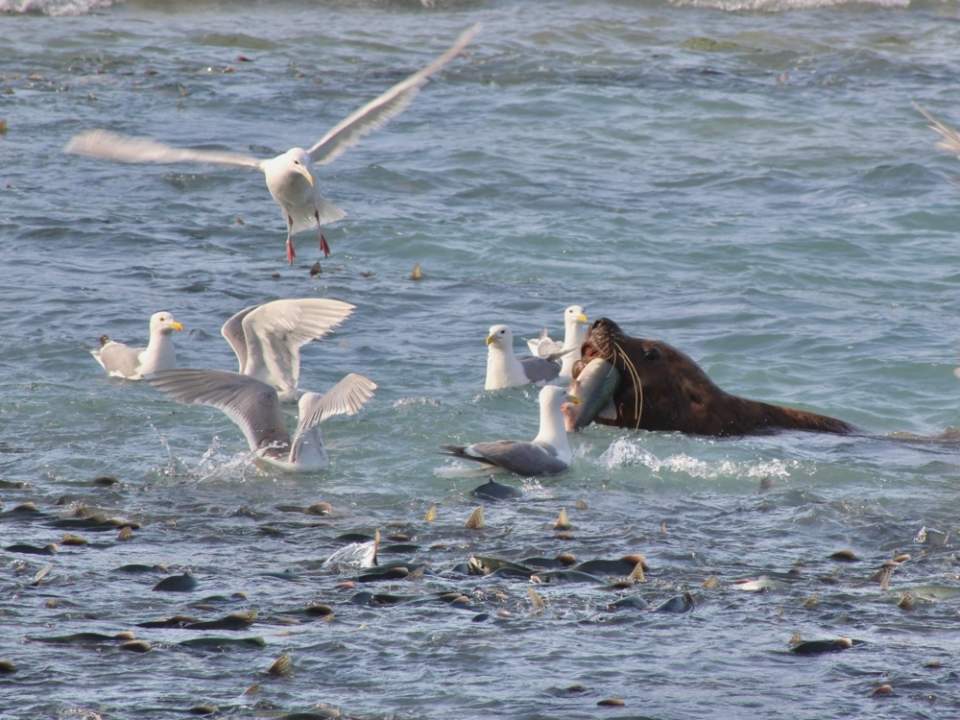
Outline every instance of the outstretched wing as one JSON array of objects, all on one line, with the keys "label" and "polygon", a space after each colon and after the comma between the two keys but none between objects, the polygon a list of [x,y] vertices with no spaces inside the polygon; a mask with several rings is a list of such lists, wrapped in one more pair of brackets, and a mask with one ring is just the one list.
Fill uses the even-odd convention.
[{"label": "outstretched wing", "polygon": [[176,148],[150,139],[125,136],[104,130],[94,130],[83,132],[73,137],[65,148],[64,152],[128,163],[168,163],[197,162],[246,167],[256,169],[260,169],[260,160],[243,154],[219,151],[195,150]]},{"label": "outstretched wing", "polygon": [[356,306],[337,300],[316,298],[276,300],[259,306],[241,318],[242,331],[246,349],[243,374],[254,377],[275,387],[283,393],[296,392],[300,369],[300,349],[305,343],[322,337],[343,322],[354,310]]},{"label": "outstretched wing", "polygon": [[249,306],[235,314],[226,321],[221,329],[221,333],[232,349],[237,357],[239,366],[238,372],[243,373],[247,357],[246,342],[242,325],[242,321],[247,315],[259,306]]},{"label": "outstretched wing", "polygon": [[258,380],[236,373],[212,370],[178,369],[151,374],[146,379],[151,385],[181,403],[207,405],[221,409],[243,432],[252,451],[273,444],[289,444],[289,436],[285,427],[276,390]]},{"label": "outstretched wing", "polygon": [[931,128],[941,136],[941,140],[937,143],[937,147],[960,156],[960,133],[956,130],[946,125],[938,120],[930,113],[918,104],[914,103],[914,107],[928,120],[930,129]]},{"label": "outstretched wing", "polygon": [[350,373],[344,377],[326,393],[305,393],[300,402],[300,418],[297,429],[297,435],[317,425],[330,417],[341,415],[356,415],[373,396],[378,384],[364,376],[356,373]]},{"label": "outstretched wing", "polygon": [[533,357],[546,358],[555,353],[562,352],[563,348],[563,343],[549,337],[548,330],[544,327],[537,338],[527,339],[527,345]]},{"label": "outstretched wing", "polygon": [[315,164],[328,164],[370,132],[380,127],[407,107],[427,80],[452,60],[468,45],[479,30],[480,25],[476,24],[461,34],[453,45],[430,64],[394,86],[375,99],[360,108],[339,123],[308,150],[309,154]]},{"label": "outstretched wing", "polygon": [[325,394],[308,392],[301,397],[299,403],[299,421],[294,436],[290,456],[291,462],[295,462],[299,456],[304,434],[326,419],[336,415],[354,415],[371,399],[378,386],[371,380],[354,372],[344,377]]}]

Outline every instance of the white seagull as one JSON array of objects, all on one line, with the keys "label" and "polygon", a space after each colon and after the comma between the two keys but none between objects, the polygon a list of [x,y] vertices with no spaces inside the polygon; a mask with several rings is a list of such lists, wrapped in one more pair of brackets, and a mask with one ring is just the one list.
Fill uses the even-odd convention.
[{"label": "white seagull", "polygon": [[581,358],[581,346],[588,333],[588,325],[589,321],[582,307],[578,305],[573,305],[566,308],[564,312],[564,339],[562,343],[550,338],[546,327],[541,332],[539,337],[527,340],[527,344],[533,356],[545,358],[558,355],[568,350],[562,357],[562,362],[559,377],[565,379],[572,378],[573,365]]},{"label": "white seagull", "polygon": [[90,351],[95,360],[107,371],[108,375],[133,380],[139,380],[151,373],[175,367],[176,361],[175,349],[171,335],[173,331],[183,331],[183,325],[168,312],[162,311],[153,314],[150,319],[149,328],[149,340],[146,347],[133,347],[111,340],[105,335],[100,337],[101,347]]},{"label": "white seagull", "polygon": [[288,472],[314,472],[327,467],[328,459],[319,426],[327,418],[338,415],[355,415],[373,395],[378,385],[366,377],[353,373],[347,375],[325,394],[306,392],[299,398],[299,420],[292,439],[286,427],[277,391],[271,386],[251,377],[233,372],[211,370],[179,369],[156,373],[145,380],[180,403],[208,405],[220,409],[243,431],[249,446],[259,461]]},{"label": "white seagull", "polygon": [[557,386],[547,386],[541,389],[539,396],[540,418],[539,432],[531,442],[525,442],[504,440],[476,443],[464,446],[443,446],[449,455],[481,463],[493,469],[498,468],[526,477],[557,474],[567,469],[572,461],[572,453],[569,445],[561,407],[566,399],[577,405],[580,401],[574,397],[568,398],[564,389]]},{"label": "white seagull", "polygon": [[555,360],[566,351],[541,357],[529,357],[517,358],[513,350],[513,334],[509,327],[501,324],[490,327],[485,341],[488,349],[484,390],[496,390],[539,382],[549,381],[557,377],[560,371],[560,364]]},{"label": "white seagull", "polygon": [[315,298],[277,300],[245,308],[228,319],[221,329],[221,333],[237,356],[240,374],[254,378],[275,388],[281,402],[296,401],[300,394],[298,387],[300,370],[300,349],[304,344],[322,337],[342,323],[355,310],[355,306],[338,300]]},{"label": "white seagull", "polygon": [[331,252],[322,231],[322,226],[345,217],[345,213],[332,203],[322,197],[317,186],[315,165],[327,165],[368,133],[380,127],[407,107],[428,79],[456,57],[477,34],[480,25],[475,25],[462,34],[450,48],[431,63],[360,108],[336,125],[308,150],[295,147],[274,158],[260,159],[240,153],[175,148],[150,139],[124,136],[104,130],[87,131],[74,136],[65,148],[65,152],[129,163],[166,163],[199,162],[243,167],[263,171],[269,192],[282,209],[287,228],[286,251],[288,262],[292,264],[295,254],[292,236],[317,225],[321,249],[326,257]]}]

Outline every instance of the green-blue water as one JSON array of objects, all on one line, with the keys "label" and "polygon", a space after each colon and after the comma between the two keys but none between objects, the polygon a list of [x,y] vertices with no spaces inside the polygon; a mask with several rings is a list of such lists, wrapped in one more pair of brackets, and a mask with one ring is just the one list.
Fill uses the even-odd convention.
[{"label": "green-blue water", "polygon": [[[945,718],[958,713],[958,568],[952,536],[944,548],[914,542],[919,528],[956,529],[958,446],[891,442],[895,430],[934,435],[958,423],[956,365],[960,324],[960,163],[939,151],[912,101],[959,125],[960,5],[948,3],[684,2],[111,2],[0,1],[0,242],[0,513],[32,500],[40,515],[0,514],[0,545],[61,542],[60,520],[84,506],[139,522],[130,541],[110,531],[76,530],[91,542],[47,556],[0,552],[0,652],[18,671],[0,677],[1,717],[178,717],[205,701],[226,717],[271,717],[329,704],[351,717]],[[692,355],[721,386],[735,393],[830,413],[862,427],[865,435],[842,438],[798,433],[724,440],[591,428],[573,439],[575,462],[569,473],[544,481],[518,481],[523,500],[486,506],[486,529],[465,529],[478,479],[452,476],[441,444],[536,434],[536,391],[483,394],[486,327],[507,321],[520,338],[560,326],[562,309],[574,303],[618,321],[630,334],[664,339]],[[88,353],[101,335],[142,343],[150,313],[169,309],[189,330],[176,338],[180,365],[233,369],[235,360],[218,332],[226,317],[254,302],[301,296],[340,297],[359,308],[337,333],[304,349],[301,386],[322,391],[351,369],[376,379],[381,390],[361,415],[325,425],[332,464],[316,476],[266,474],[251,466],[241,432],[217,410],[174,405],[145,386],[107,379]],[[126,166],[62,154],[71,135],[96,126],[182,145],[271,155],[312,142],[350,111],[435,57],[462,29],[479,20],[484,29],[471,49],[428,85],[405,113],[321,171],[324,193],[350,215],[326,231],[334,255],[323,261],[313,234],[299,235],[297,265],[285,265],[283,222],[258,173],[201,166]],[[641,585],[541,584],[546,607],[536,613],[524,578],[463,576],[456,568],[472,554],[520,559],[564,552],[585,560],[643,552],[652,568]],[[345,533],[377,530],[418,546],[381,557],[424,567],[410,578],[347,587],[319,566]],[[136,628],[137,623],[180,614],[205,619],[256,608],[258,621],[242,632]],[[132,629],[153,647],[147,654],[126,653],[113,643],[50,645],[35,638]],[[805,639],[850,636],[867,642],[845,653],[800,658],[787,652],[795,632]],[[687,590],[695,596],[692,614],[606,609],[619,596],[641,596],[652,607]],[[214,652],[176,644],[199,635],[262,636],[266,647]],[[358,604],[365,591],[423,598],[441,590],[464,593],[468,603]],[[186,595],[150,591],[157,580],[190,568],[200,586]],[[886,559],[909,552],[886,589],[870,578]],[[742,592],[733,581],[766,575],[779,579],[765,594]],[[284,651],[294,660],[290,678],[273,678],[264,671]],[[311,601],[334,607],[332,623],[303,614]],[[335,509],[323,518],[290,510],[322,500]],[[562,506],[575,527],[565,538],[551,528]],[[139,575],[115,571],[129,562],[169,567]],[[846,547],[862,559],[848,565],[828,558]],[[111,488],[90,484],[100,474],[121,480]],[[624,699],[622,709],[596,706],[610,696]],[[893,696],[870,694],[886,682]]]}]

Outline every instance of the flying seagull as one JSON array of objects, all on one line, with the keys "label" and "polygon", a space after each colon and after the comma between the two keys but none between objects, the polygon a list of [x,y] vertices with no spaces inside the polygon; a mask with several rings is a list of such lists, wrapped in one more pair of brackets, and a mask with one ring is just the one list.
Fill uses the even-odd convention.
[{"label": "flying seagull", "polygon": [[331,252],[322,231],[322,226],[345,217],[345,213],[319,193],[315,166],[329,164],[368,133],[380,127],[407,107],[429,78],[457,56],[479,31],[479,25],[474,25],[462,34],[450,48],[431,63],[354,112],[336,125],[307,150],[296,146],[273,158],[261,159],[234,152],[184,149],[169,146],[151,139],[124,136],[104,130],[87,131],[74,136],[65,148],[65,152],[129,163],[166,163],[199,162],[242,167],[263,171],[268,190],[281,209],[287,225],[286,254],[290,265],[296,256],[292,236],[317,225],[319,233],[320,247],[326,257]]}]

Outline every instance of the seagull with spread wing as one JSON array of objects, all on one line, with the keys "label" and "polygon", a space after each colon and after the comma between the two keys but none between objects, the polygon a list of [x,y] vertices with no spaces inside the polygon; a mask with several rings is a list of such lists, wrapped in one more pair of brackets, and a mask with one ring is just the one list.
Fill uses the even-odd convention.
[{"label": "seagull with spread wing", "polygon": [[318,188],[315,166],[329,164],[368,133],[380,127],[407,107],[429,78],[457,56],[469,44],[480,28],[476,24],[462,34],[450,48],[431,63],[360,108],[336,125],[308,150],[296,147],[272,159],[261,159],[233,152],[183,149],[169,146],[147,138],[136,138],[119,135],[105,130],[93,130],[78,134],[66,145],[65,152],[129,163],[167,163],[200,162],[242,167],[263,171],[269,193],[281,208],[287,224],[286,254],[288,262],[292,264],[295,257],[293,236],[316,225],[319,231],[320,247],[326,257],[331,253],[321,227],[345,217],[345,213],[321,195]]},{"label": "seagull with spread wing", "polygon": [[356,306],[337,300],[322,298],[302,298],[277,300],[245,308],[232,316],[222,326],[221,333],[238,357],[238,373],[254,378],[273,387],[282,403],[296,401],[301,394],[298,388],[300,369],[300,349],[304,344],[322,337],[338,326],[352,314]]},{"label": "seagull with spread wing", "polygon": [[325,394],[306,392],[300,398],[298,423],[292,438],[287,429],[276,388],[252,377],[227,371],[187,369],[161,371],[145,379],[151,385],[181,403],[207,405],[220,409],[242,430],[251,450],[259,461],[288,472],[314,472],[327,467],[328,460],[319,425],[328,418],[338,415],[355,415],[369,401],[378,387],[372,380],[355,373],[347,374]]}]

